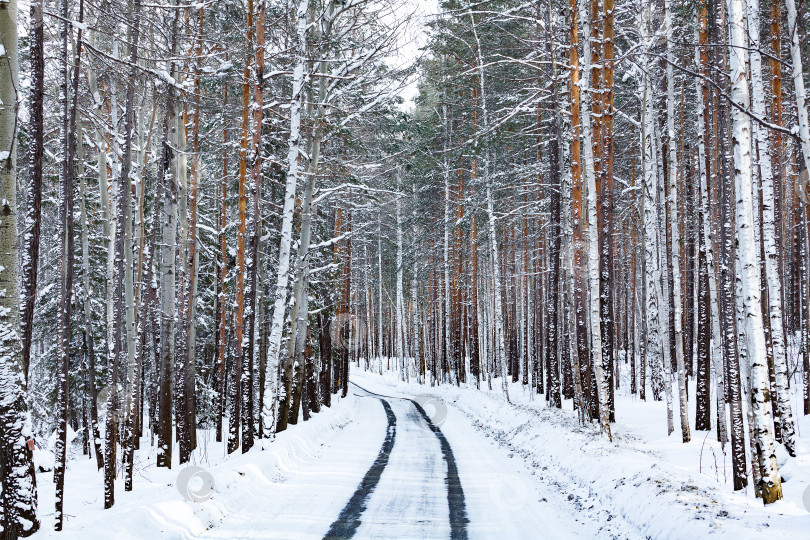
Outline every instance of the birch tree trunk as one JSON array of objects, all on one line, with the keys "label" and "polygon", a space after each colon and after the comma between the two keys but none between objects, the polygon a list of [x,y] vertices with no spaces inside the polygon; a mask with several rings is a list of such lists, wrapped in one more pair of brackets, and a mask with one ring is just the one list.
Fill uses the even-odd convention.
[{"label": "birch tree trunk", "polygon": [[665,0],[665,26],[667,37],[667,66],[666,70],[667,88],[667,132],[669,161],[668,165],[669,185],[669,219],[672,253],[674,328],[675,347],[680,419],[683,443],[688,443],[691,438],[688,414],[686,376],[684,361],[682,292],[681,279],[680,247],[681,243],[680,230],[678,219],[678,162],[675,131],[675,88],[673,66],[675,59],[673,48],[673,36],[671,6],[672,0]]},{"label": "birch tree trunk", "polygon": [[[403,249],[402,230],[401,207],[401,172],[398,168],[396,172],[396,179],[397,191],[395,203],[396,233],[396,317],[396,330],[395,343],[399,374],[400,381],[405,381],[405,356],[403,339],[404,330],[403,281]],[[454,371],[451,365],[451,374]]]},{"label": "birch tree trunk", "polygon": [[801,150],[804,168],[810,171],[810,123],[806,106],[806,92],[804,84],[803,66],[798,27],[798,20],[795,0],[785,0],[787,11],[788,32],[790,36],[790,49],[792,69],[798,126],[798,133],[801,144]]},{"label": "birch tree trunk", "polygon": [[[596,179],[595,175],[593,149],[593,136],[591,124],[591,105],[592,101],[590,83],[591,57],[590,45],[586,44],[583,48],[583,57],[582,76],[580,86],[582,90],[582,127],[584,171],[587,183],[588,249],[588,266],[590,291],[591,341],[591,350],[596,382],[596,389],[599,407],[599,419],[602,432],[612,439],[609,421],[608,384],[603,364],[600,320],[599,277],[599,247]],[[590,36],[590,17],[587,0],[580,0],[579,5],[580,16],[583,26],[583,35]]]},{"label": "birch tree trunk", "polygon": [[[278,418],[276,430],[283,431],[291,421],[291,417],[297,417],[297,406],[290,406],[293,388],[293,369],[297,359],[304,360],[303,351],[305,344],[305,338],[307,331],[308,303],[307,298],[308,294],[309,254],[311,239],[312,216],[315,211],[312,201],[320,158],[321,143],[326,112],[323,104],[326,91],[326,62],[322,60],[320,64],[320,71],[318,100],[319,106],[318,119],[309,154],[310,158],[304,190],[302,197],[300,241],[295,262],[295,276],[293,288],[293,304],[291,310],[291,318],[290,341],[283,369],[284,377],[284,393],[279,397]],[[303,364],[298,366],[303,370]]]},{"label": "birch tree trunk", "polygon": [[[756,259],[757,247],[754,240],[753,221],[751,162],[751,123],[749,117],[735,107],[732,111],[734,166],[734,173],[736,193],[736,231],[745,317],[745,330],[751,381],[751,406],[753,410],[755,444],[760,452],[760,464],[761,470],[760,493],[766,505],[782,498],[781,481],[776,460],[773,427],[773,416],[769,390],[767,358],[760,295],[759,265]],[[745,109],[750,105],[745,54],[747,43],[745,24],[745,6],[743,0],[728,0],[730,48],[729,53],[732,86],[730,98]]]},{"label": "birch tree trunk", "polygon": [[[80,182],[79,189],[81,233],[82,268],[83,308],[84,336],[88,359],[87,370],[87,380],[88,398],[90,410],[90,427],[98,470],[103,468],[103,453],[98,421],[95,348],[93,334],[92,310],[90,280],[89,245],[89,236],[86,206],[86,176],[80,171]],[[84,159],[81,145],[77,145],[79,167],[81,167]],[[80,122],[77,127],[78,140],[82,140],[83,132]]]},{"label": "birch tree trunk", "polygon": [[[178,142],[175,90],[174,85],[167,85],[165,112],[164,138],[161,163],[159,170],[159,181],[162,185],[162,224],[160,295],[160,347],[159,378],[160,382],[157,466],[171,468],[172,448],[172,382],[175,342],[174,338],[175,298],[175,266],[177,206],[177,182],[174,165],[174,151]],[[179,10],[175,10],[172,16],[171,31],[171,58],[175,56],[177,48],[177,30]],[[168,70],[173,77],[176,70],[174,62],[169,60]]]},{"label": "birch tree trunk", "polygon": [[[728,432],[725,400],[722,337],[720,325],[719,300],[717,287],[718,277],[715,260],[714,240],[715,236],[712,226],[713,220],[709,210],[709,201],[708,178],[711,171],[708,160],[707,141],[711,131],[707,107],[709,100],[708,87],[702,78],[696,79],[698,102],[698,155],[699,159],[701,231],[708,277],[709,302],[707,316],[710,322],[711,349],[710,353],[712,369],[716,389],[717,423],[717,434],[722,448],[728,440]],[[700,4],[698,39],[701,46],[696,49],[699,69],[704,76],[708,75],[709,64],[708,51],[704,44],[708,44],[708,15],[705,0]]]},{"label": "birch tree trunk", "polygon": [[121,257],[124,265],[124,287],[126,316],[127,360],[127,379],[129,390],[123,410],[126,417],[126,427],[122,442],[125,473],[128,490],[132,489],[132,474],[136,433],[135,427],[138,408],[138,379],[140,371],[136,358],[135,300],[133,266],[132,241],[132,206],[130,202],[131,185],[130,176],[131,167],[132,141],[134,134],[134,92],[137,81],[137,70],[140,27],[140,0],[134,0],[133,24],[130,36],[130,65],[126,95],[124,126],[124,143],[119,194],[119,223],[123,222],[121,244],[124,254],[117,253],[116,257]]},{"label": "birch tree trunk", "polygon": [[[765,281],[767,288],[767,300],[776,384],[774,389],[776,409],[774,421],[789,454],[795,457],[795,429],[790,403],[782,310],[782,292],[777,243],[775,207],[777,203],[771,159],[770,136],[768,130],[759,122],[755,122],[753,135],[758,149],[760,186],[755,185],[754,189],[761,187],[762,207],[762,243],[764,248],[765,266]],[[748,32],[750,44],[750,66],[753,98],[751,104],[753,113],[760,118],[765,118],[766,113],[762,67],[759,15],[759,0],[747,0]]]},{"label": "birch tree trunk", "polygon": [[[289,277],[289,263],[296,189],[300,174],[299,157],[301,150],[301,114],[304,95],[305,71],[307,60],[307,14],[308,4],[306,0],[299,0],[296,9],[296,39],[294,45],[294,63],[290,115],[290,130],[286,182],[282,216],[281,234],[277,272],[277,280],[274,296],[273,314],[270,333],[268,340],[268,355],[266,361],[266,381],[272,380],[272,372],[277,364],[282,334]],[[265,390],[262,416],[264,437],[269,437],[273,430],[273,392]]]}]

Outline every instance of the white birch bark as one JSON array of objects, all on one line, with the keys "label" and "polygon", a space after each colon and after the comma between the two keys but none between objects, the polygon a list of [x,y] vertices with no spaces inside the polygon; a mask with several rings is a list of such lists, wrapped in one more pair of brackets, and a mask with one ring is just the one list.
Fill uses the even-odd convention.
[{"label": "white birch bark", "polygon": [[688,414],[686,376],[684,362],[682,304],[682,291],[680,266],[680,248],[681,242],[678,218],[678,161],[675,128],[675,98],[674,69],[675,57],[672,44],[673,36],[671,8],[672,0],[667,0],[665,4],[665,18],[664,22],[667,39],[667,66],[666,70],[667,88],[667,129],[669,164],[668,170],[669,178],[669,225],[672,249],[671,262],[673,277],[673,298],[675,345],[680,420],[683,442],[687,443],[691,439]]},{"label": "white birch bark", "polygon": [[395,344],[399,371],[400,380],[405,380],[405,367],[403,333],[403,320],[404,316],[403,309],[403,249],[402,230],[401,207],[401,171],[397,169],[396,173],[397,185],[397,192],[395,204],[396,230],[396,242],[397,247],[396,258],[396,328]]},{"label": "white birch bark", "polygon": [[810,124],[806,104],[806,91],[804,85],[803,67],[799,39],[797,20],[797,13],[795,0],[785,0],[787,11],[788,31],[790,39],[790,49],[792,69],[792,75],[797,112],[799,133],[804,164],[804,168],[810,171]]},{"label": "white birch bark", "polygon": [[[783,324],[781,279],[776,238],[775,196],[771,158],[770,137],[767,128],[757,121],[754,125],[754,135],[758,150],[762,205],[762,242],[764,249],[768,310],[770,319],[771,341],[776,379],[776,395],[777,415],[775,420],[780,424],[783,443],[790,454],[795,456],[795,427],[792,415],[788,385],[784,329]],[[752,89],[752,111],[758,117],[762,118],[766,116],[765,96],[762,72],[761,42],[760,37],[759,0],[747,0],[748,30],[750,45],[750,62]]]},{"label": "white birch bark", "polygon": [[[116,182],[112,181],[105,174],[103,190],[109,194],[107,210],[108,233],[107,240],[107,271],[106,278],[107,288],[106,292],[107,342],[108,359],[113,358],[114,337],[114,286],[115,244],[117,232],[117,220],[112,218],[112,201],[116,201],[118,196],[118,186]],[[118,126],[117,86],[114,78],[110,79],[110,126]],[[112,136],[111,152],[112,156],[121,155],[117,150],[117,136]],[[111,162],[112,178],[118,177],[118,161],[112,158]],[[112,56],[118,59],[118,40],[113,40]],[[102,144],[107,145],[102,132]],[[106,155],[104,162],[106,174]]]},{"label": "white birch bark", "polygon": [[[598,220],[596,200],[597,195],[593,151],[593,136],[591,124],[591,105],[592,101],[590,85],[591,49],[586,39],[583,48],[583,58],[580,83],[582,102],[581,116],[583,149],[583,170],[587,184],[588,257],[588,280],[590,288],[589,303],[591,323],[590,327],[592,360],[595,373],[601,430],[611,439],[608,404],[608,381],[604,372],[600,320],[599,285],[599,257]],[[583,24],[583,36],[591,36],[590,24],[589,3],[585,0],[579,0],[579,14]]]},{"label": "white birch bark", "polygon": [[[377,345],[377,353],[379,364],[379,374],[382,375],[383,371],[383,312],[383,308],[384,302],[382,286],[383,281],[382,274],[382,253],[381,240],[382,236],[381,231],[381,215],[380,213],[378,224],[378,314]],[[435,372],[431,375],[435,378]]]},{"label": "white birch bark", "polygon": [[[715,263],[714,240],[709,212],[708,180],[706,139],[705,126],[707,112],[702,97],[706,83],[700,78],[696,78],[696,88],[698,99],[698,146],[700,185],[700,210],[702,218],[702,239],[705,247],[710,297],[708,317],[711,322],[711,355],[712,377],[714,378],[717,409],[718,437],[722,448],[728,440],[728,434],[726,406],[724,398],[724,384],[725,375],[723,367],[723,363],[719,309],[719,301],[717,287],[718,276]],[[699,69],[699,49],[696,47],[696,61]],[[695,41],[699,41],[697,35]]]},{"label": "white birch bark", "polygon": [[[658,238],[658,265],[661,275],[657,283],[660,313],[659,319],[662,344],[661,354],[664,383],[663,387],[667,406],[668,435],[674,432],[674,408],[672,388],[673,378],[671,350],[672,337],[670,333],[670,294],[665,287],[669,287],[669,262],[667,258],[666,196],[666,181],[664,177],[663,154],[658,144],[654,144],[653,148],[656,166],[657,184],[656,215],[657,213],[656,231]],[[657,120],[653,120],[653,141],[659,141],[663,140]],[[650,95],[654,95],[651,84]],[[650,117],[655,118],[655,113],[653,112]],[[654,101],[651,105],[654,112]]]},{"label": "white birch bark", "polygon": [[[277,278],[271,327],[265,364],[266,381],[272,380],[273,372],[277,363],[282,334],[289,277],[289,263],[296,189],[300,173],[299,158],[301,151],[301,114],[304,95],[305,69],[307,62],[307,40],[306,36],[308,1],[299,0],[296,11],[296,39],[294,47],[295,60],[291,98],[289,147],[287,159],[287,170],[277,271]],[[268,438],[274,431],[273,411],[274,395],[270,388],[266,387],[262,407],[263,435]]]},{"label": "white birch bark", "polygon": [[[753,227],[751,137],[751,121],[745,113],[733,106],[732,111],[732,136],[736,198],[736,227],[742,292],[745,315],[745,326],[751,382],[751,406],[753,410],[755,444],[760,452],[762,479],[760,483],[761,494],[767,504],[782,498],[781,482],[775,452],[772,408],[769,393],[769,380],[760,294],[760,277]],[[731,74],[731,99],[746,110],[749,106],[749,95],[746,60],[747,43],[744,0],[728,0],[730,46],[729,51],[729,63]]]}]

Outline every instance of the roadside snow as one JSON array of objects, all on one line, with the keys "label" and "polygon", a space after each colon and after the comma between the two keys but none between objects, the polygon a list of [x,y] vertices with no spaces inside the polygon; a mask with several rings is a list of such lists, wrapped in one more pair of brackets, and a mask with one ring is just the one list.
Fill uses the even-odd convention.
[{"label": "roadside snow", "polygon": [[[187,465],[180,467],[175,451],[172,470],[155,467],[155,448],[150,446],[149,436],[141,440],[141,450],[136,452],[133,492],[125,492],[120,472],[115,487],[116,504],[110,510],[103,510],[103,473],[96,470],[95,461],[79,454],[69,461],[65,485],[65,523],[63,532],[53,532],[54,491],[51,472],[37,474],[41,528],[32,538],[83,539],[151,539],[198,538],[221,526],[223,522],[249,508],[256,516],[276,511],[266,499],[256,498],[264,494],[278,495],[288,477],[307,473],[329,451],[325,448],[358,416],[358,402],[354,395],[342,400],[335,399],[332,407],[279,434],[275,440],[262,442],[245,454],[238,451],[230,456],[225,455],[224,444],[215,442],[213,430],[198,430],[199,446],[188,465],[200,466],[213,477],[213,493],[209,500],[194,502],[185,498],[176,484],[180,473]],[[199,477],[191,479],[184,493],[190,495],[205,489]],[[229,533],[223,537],[240,538],[238,534]],[[366,465],[361,461],[358,466],[364,472]],[[356,486],[349,484],[345,489],[350,492]]]}]

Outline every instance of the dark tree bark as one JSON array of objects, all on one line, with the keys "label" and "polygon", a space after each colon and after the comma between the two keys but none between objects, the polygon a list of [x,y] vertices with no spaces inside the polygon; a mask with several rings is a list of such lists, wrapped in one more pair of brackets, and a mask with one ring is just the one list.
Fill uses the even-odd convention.
[{"label": "dark tree bark", "polygon": [[[547,345],[545,349],[548,368],[549,392],[550,407],[562,408],[560,388],[558,351],[559,317],[559,289],[561,262],[561,193],[562,185],[560,175],[559,142],[562,138],[559,119],[559,105],[557,93],[557,84],[551,83],[551,105],[552,111],[550,119],[552,136],[549,142],[549,159],[550,201],[551,209],[549,238],[550,246],[551,271],[548,281],[547,316],[545,320]],[[556,65],[553,44],[552,15],[550,9],[547,15],[547,50],[551,58],[550,81],[556,81]]]},{"label": "dark tree bark", "polygon": [[24,247],[21,272],[22,304],[21,320],[22,354],[23,373],[27,387],[33,325],[34,306],[36,295],[40,234],[44,144],[43,112],[44,92],[44,45],[43,0],[32,0],[30,4],[30,65],[31,88],[29,107],[30,111],[29,176],[26,217],[24,226],[26,233],[23,237]]},{"label": "dark tree bark", "polygon": [[709,291],[709,277],[706,258],[705,247],[701,241],[698,253],[698,304],[697,323],[698,327],[697,340],[697,376],[696,399],[696,411],[695,430],[706,431],[711,429],[711,417],[710,382],[711,326],[710,315],[711,311]]}]

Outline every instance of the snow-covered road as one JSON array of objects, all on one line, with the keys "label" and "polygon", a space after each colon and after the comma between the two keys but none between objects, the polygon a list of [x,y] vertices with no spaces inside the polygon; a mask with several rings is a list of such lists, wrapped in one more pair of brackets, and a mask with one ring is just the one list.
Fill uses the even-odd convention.
[{"label": "snow-covered road", "polygon": [[[547,538],[671,539],[715,537],[745,540],[767,534],[773,538],[804,538],[810,514],[790,501],[765,507],[753,497],[724,490],[713,470],[695,471],[696,460],[684,458],[673,464],[641,438],[616,423],[613,443],[600,436],[597,426],[578,424],[572,411],[551,409],[515,385],[511,404],[497,390],[404,384],[394,378],[354,371],[349,396],[334,401],[332,406],[270,439],[263,440],[247,453],[227,454],[210,429],[198,431],[199,446],[188,465],[181,466],[175,458],[172,469],[155,467],[155,450],[146,434],[136,455],[135,487],[126,493],[121,480],[116,482],[116,506],[103,510],[100,474],[93,461],[78,455],[68,464],[65,531],[53,533],[52,472],[39,472],[41,529],[34,537],[67,540],[95,538],[150,539],[257,539],[388,538],[405,539],[462,538],[508,540]],[[784,466],[790,489],[803,489],[802,461]],[[211,489],[189,482],[187,472],[195,469],[208,475]],[[688,447],[691,454],[709,453],[705,439]]]},{"label": "snow-covered road", "polygon": [[283,472],[270,489],[251,487],[253,491],[238,508],[233,508],[223,520],[203,533],[204,538],[409,538],[418,539],[475,538],[558,538],[593,537],[600,528],[599,524],[580,521],[564,499],[551,488],[538,492],[522,462],[478,433],[463,415],[446,409],[438,402],[375,393],[353,384],[352,391],[359,404],[356,417],[319,451],[318,459]]}]

